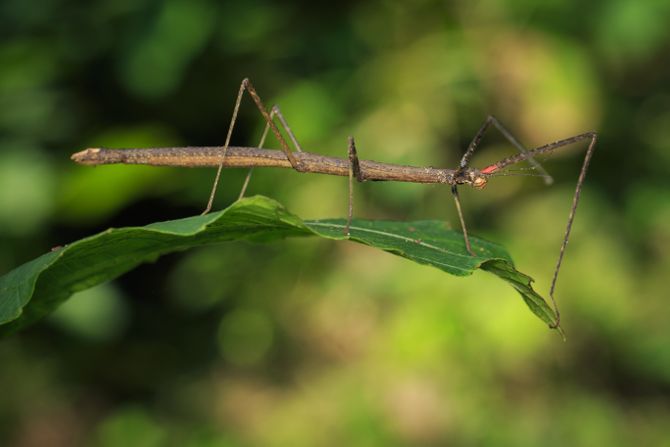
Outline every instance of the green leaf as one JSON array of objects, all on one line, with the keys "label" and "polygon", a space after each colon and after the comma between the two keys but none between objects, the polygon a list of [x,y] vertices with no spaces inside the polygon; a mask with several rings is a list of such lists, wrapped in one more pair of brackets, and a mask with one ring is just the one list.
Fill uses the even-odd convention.
[{"label": "green leaf", "polygon": [[349,239],[396,254],[422,264],[430,265],[451,274],[461,276],[469,275],[478,268],[491,272],[512,285],[521,295],[532,312],[549,325],[556,320],[555,314],[542,297],[532,289],[530,277],[516,270],[507,252],[499,245],[471,236],[471,243],[478,256],[471,256],[465,250],[462,235],[459,231],[448,230],[442,221],[393,222],[353,219],[350,230],[350,238],[344,235],[345,219],[304,221],[289,212],[279,203],[266,197],[256,196],[240,200],[224,210],[206,215],[156,223],[141,227],[110,229],[48,253],[15,269],[0,278],[0,333],[10,333],[47,315],[74,293],[115,278],[145,262],[154,261],[161,255],[194,247],[234,240],[265,242],[293,236],[319,236],[330,239]]}]

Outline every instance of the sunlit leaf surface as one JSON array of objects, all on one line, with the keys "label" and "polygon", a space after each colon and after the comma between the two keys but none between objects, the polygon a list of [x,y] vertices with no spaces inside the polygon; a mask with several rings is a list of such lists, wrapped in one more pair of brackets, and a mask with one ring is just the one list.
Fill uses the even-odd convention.
[{"label": "sunlit leaf surface", "polygon": [[[240,200],[224,210],[206,215],[152,224],[142,227],[111,229],[60,248],[21,266],[0,278],[0,324],[4,324],[3,332],[10,332],[38,319],[52,311],[73,293],[115,278],[142,263],[155,260],[161,255],[198,246],[234,240],[245,240],[264,242],[292,236],[320,236],[325,238],[343,240],[346,221],[342,219],[305,221],[290,213],[276,201],[260,196]],[[554,314],[542,297],[535,293],[530,285],[531,278],[515,270],[509,256],[501,246],[472,237],[473,248],[478,256],[466,254],[461,232],[446,229],[441,221],[396,222],[360,220],[356,219],[351,224],[350,239],[459,276],[470,275],[477,267],[489,271],[512,285],[521,295],[531,310],[546,323],[554,321]]]}]

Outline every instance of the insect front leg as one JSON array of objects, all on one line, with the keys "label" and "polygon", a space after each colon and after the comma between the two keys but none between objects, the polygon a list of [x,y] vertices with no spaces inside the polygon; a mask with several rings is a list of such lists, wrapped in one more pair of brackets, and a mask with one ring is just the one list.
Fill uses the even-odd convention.
[{"label": "insect front leg", "polygon": [[506,127],[502,125],[498,119],[491,115],[489,115],[484,122],[474,137],[463,156],[459,165],[460,169],[465,168],[469,165],[470,158],[478,147],[486,131],[493,125],[505,138],[509,142],[518,149],[521,154],[526,155],[526,159],[540,174],[544,178],[545,184],[549,185],[553,183],[553,179],[541,165],[533,157],[528,155],[528,151],[512,134]]},{"label": "insect front leg", "polygon": [[469,239],[465,222],[462,211],[458,192],[457,185],[453,184],[451,190],[456,206],[464,238],[466,248],[469,254],[473,256],[476,256],[471,247]]}]

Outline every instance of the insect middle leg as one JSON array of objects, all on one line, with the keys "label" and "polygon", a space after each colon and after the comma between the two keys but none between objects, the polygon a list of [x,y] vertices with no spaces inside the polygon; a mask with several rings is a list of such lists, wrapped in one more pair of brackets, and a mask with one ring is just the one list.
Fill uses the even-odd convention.
[{"label": "insect middle leg", "polygon": [[350,236],[350,229],[353,212],[353,181],[354,177],[359,183],[365,181],[363,174],[361,171],[359,159],[357,155],[354,139],[351,135],[348,139],[349,176],[348,177],[349,194],[348,201],[348,212],[347,223],[344,232],[346,236]]}]

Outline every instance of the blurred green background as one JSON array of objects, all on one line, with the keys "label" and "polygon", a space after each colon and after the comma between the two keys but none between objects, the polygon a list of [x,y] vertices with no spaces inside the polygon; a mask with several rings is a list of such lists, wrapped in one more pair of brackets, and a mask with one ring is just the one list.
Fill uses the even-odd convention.
[{"label": "blurred green background", "polygon": [[[303,239],[264,245],[233,243],[169,256],[74,297],[52,317],[0,342],[0,446],[263,446],[418,445],[587,446],[670,445],[670,332],[667,328],[670,222],[670,2],[664,0],[417,2],[372,1],[323,3],[304,1],[111,0],[92,2],[3,0],[0,9],[0,274],[55,247],[113,226],[138,225],[196,214],[204,207],[215,170],[164,169],[130,166],[82,167],[69,162],[70,153],[91,146],[217,145],[223,142],[240,80],[248,75],[268,104],[278,103],[306,151],[345,157],[347,135],[355,135],[361,158],[418,165],[453,167],[487,114],[494,114],[530,147],[589,130],[601,133],[557,289],[568,339],[565,343],[531,314],[515,291],[485,272],[461,279],[357,244]],[[583,145],[553,156],[546,165],[557,181],[550,189],[534,178],[498,178],[485,190],[461,192],[471,232],[506,245],[520,270],[533,275],[542,294],[547,291],[583,153]],[[256,170],[249,192],[273,197],[304,218],[343,217],[346,213],[346,179],[280,170]],[[447,187],[378,183],[356,185],[356,217],[393,219],[444,219],[459,225]],[[254,146],[262,129],[261,118],[246,98],[232,143]],[[236,199],[245,172],[225,170],[215,207],[220,209]],[[480,167],[514,150],[492,131],[473,164]]]}]

